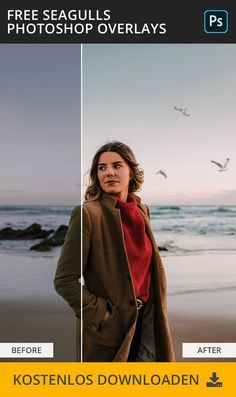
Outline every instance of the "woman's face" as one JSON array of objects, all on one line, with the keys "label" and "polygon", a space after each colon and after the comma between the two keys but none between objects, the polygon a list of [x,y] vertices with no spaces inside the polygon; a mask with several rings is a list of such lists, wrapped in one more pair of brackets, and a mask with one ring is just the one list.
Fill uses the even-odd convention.
[{"label": "woman's face", "polygon": [[131,174],[130,173],[130,169],[128,165],[122,157],[118,153],[114,152],[105,152],[100,155],[98,162],[98,168],[97,173],[99,182],[101,187],[103,191],[110,194],[123,201],[126,201],[128,194],[129,183]]}]

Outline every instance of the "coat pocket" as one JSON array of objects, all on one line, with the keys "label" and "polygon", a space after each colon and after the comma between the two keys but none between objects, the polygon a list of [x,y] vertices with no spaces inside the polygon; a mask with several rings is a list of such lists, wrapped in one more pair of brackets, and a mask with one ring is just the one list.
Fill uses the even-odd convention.
[{"label": "coat pocket", "polygon": [[[118,346],[122,340],[123,334],[122,336],[122,331],[120,321],[120,319],[117,307],[113,307],[112,313],[110,315],[108,319],[102,321],[97,329],[94,329],[88,322],[84,322],[83,333],[84,344],[88,343],[89,345],[94,343],[98,345],[105,346]],[[86,346],[83,347],[86,348]]]}]

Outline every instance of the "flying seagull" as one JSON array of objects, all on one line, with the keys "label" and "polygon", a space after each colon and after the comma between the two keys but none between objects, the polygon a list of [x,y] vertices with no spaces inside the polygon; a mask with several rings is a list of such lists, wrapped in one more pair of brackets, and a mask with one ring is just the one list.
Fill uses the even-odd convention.
[{"label": "flying seagull", "polygon": [[220,164],[220,163],[213,160],[211,160],[211,162],[217,165],[220,169],[217,171],[222,172],[228,170],[227,166],[229,162],[229,160],[231,159],[227,158],[224,165]]},{"label": "flying seagull", "polygon": [[167,178],[167,174],[161,169],[157,172],[156,173],[156,174],[160,174],[164,176],[166,178]]},{"label": "flying seagull", "polygon": [[191,115],[186,112],[187,108],[186,107],[182,113],[184,116],[189,116]]},{"label": "flying seagull", "polygon": [[183,108],[185,109],[175,106],[174,105],[174,109],[179,112],[183,114],[182,115],[186,116],[190,116],[190,114],[186,112],[187,110],[187,108]]},{"label": "flying seagull", "polygon": [[184,109],[176,107],[177,106],[174,106],[175,110],[180,111],[178,112],[183,112],[184,110]]}]

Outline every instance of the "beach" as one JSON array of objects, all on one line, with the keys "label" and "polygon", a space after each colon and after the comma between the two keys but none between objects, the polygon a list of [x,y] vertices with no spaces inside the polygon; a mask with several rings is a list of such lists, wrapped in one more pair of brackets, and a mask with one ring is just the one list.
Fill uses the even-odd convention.
[{"label": "beach", "polygon": [[[68,305],[55,291],[53,285],[53,280],[57,262],[57,258],[47,255],[39,257],[35,257],[28,255],[18,255],[6,254],[0,253],[0,316],[1,320],[0,335],[0,342],[54,342],[54,359],[17,359],[17,361],[76,361],[75,354],[75,316],[72,310]],[[0,358],[1,361],[15,361],[12,359],[8,359]]]},{"label": "beach", "polygon": [[200,343],[208,342],[229,342],[236,343],[236,255],[230,251],[224,253],[214,253],[184,256],[168,257],[163,258],[166,271],[168,288],[168,311],[170,324],[177,361],[235,361],[235,359],[226,358],[202,359],[199,358],[189,359],[182,358],[182,342]]},{"label": "beach", "polygon": [[[184,256],[169,256],[163,257],[167,277],[168,293],[168,313],[177,361],[208,361],[205,359],[183,359],[181,353],[181,346],[183,342],[236,342],[236,272],[235,268],[236,257],[234,253],[227,252],[223,254],[215,253]],[[1,274],[0,283],[0,296],[1,304],[0,311],[1,319],[0,342],[54,342],[55,355],[53,359],[43,359],[39,361],[75,361],[75,315],[68,305],[55,291],[53,285],[53,279],[56,267],[57,258],[46,254],[39,257],[0,253]],[[207,359],[215,361],[236,361],[233,359]],[[12,359],[2,359],[0,361],[11,361]],[[40,359],[29,359],[32,361]]]}]

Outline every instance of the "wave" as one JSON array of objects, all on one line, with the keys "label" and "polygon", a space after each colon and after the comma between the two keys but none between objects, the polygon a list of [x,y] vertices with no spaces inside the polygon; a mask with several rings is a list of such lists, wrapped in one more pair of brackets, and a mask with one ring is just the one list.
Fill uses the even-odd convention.
[{"label": "wave", "polygon": [[219,207],[217,210],[217,212],[234,212],[236,211],[232,211],[232,209],[224,207]]},{"label": "wave", "polygon": [[186,248],[178,246],[175,242],[171,240],[172,241],[168,241],[161,243],[159,243],[158,246],[162,255],[167,256],[189,256],[194,255],[215,254],[220,254],[235,253],[236,251],[236,245],[235,248],[232,244],[229,246],[216,248],[211,245],[203,247],[199,246],[197,247],[193,247],[194,241],[190,247]]},{"label": "wave", "polygon": [[163,215],[177,213],[181,211],[181,207],[175,206],[151,206],[150,205],[151,215]]},{"label": "wave", "polygon": [[192,215],[197,217],[217,215],[222,214],[220,215],[236,216],[236,206],[192,206],[184,205],[180,207],[181,206],[160,206],[156,205],[156,206],[152,205],[151,207],[150,205],[151,214],[155,215],[156,214],[160,216],[165,216],[169,214],[171,216],[178,216],[178,214],[184,215],[186,217],[192,216]]},{"label": "wave", "polygon": [[231,290],[235,290],[236,292],[236,286],[234,285],[230,285],[232,286],[227,286],[207,288],[192,289],[188,289],[181,291],[177,291],[169,292],[168,295],[183,295],[195,293],[209,292],[213,292]]},{"label": "wave", "polygon": [[210,215],[210,216],[214,215],[215,216],[220,215],[231,216],[235,217],[236,215],[236,206],[228,206],[210,207],[204,207],[206,208],[199,206],[201,207],[196,207],[195,211],[191,212],[199,216],[203,215],[204,216]]},{"label": "wave", "polygon": [[180,211],[181,209],[181,207],[175,206],[162,206],[158,207],[159,209],[159,211],[164,211],[168,210],[175,211]]},{"label": "wave", "polygon": [[17,213],[20,215],[24,214],[25,215],[34,215],[59,214],[57,215],[66,214],[66,215],[72,211],[73,207],[74,206],[0,206],[0,213]]}]

